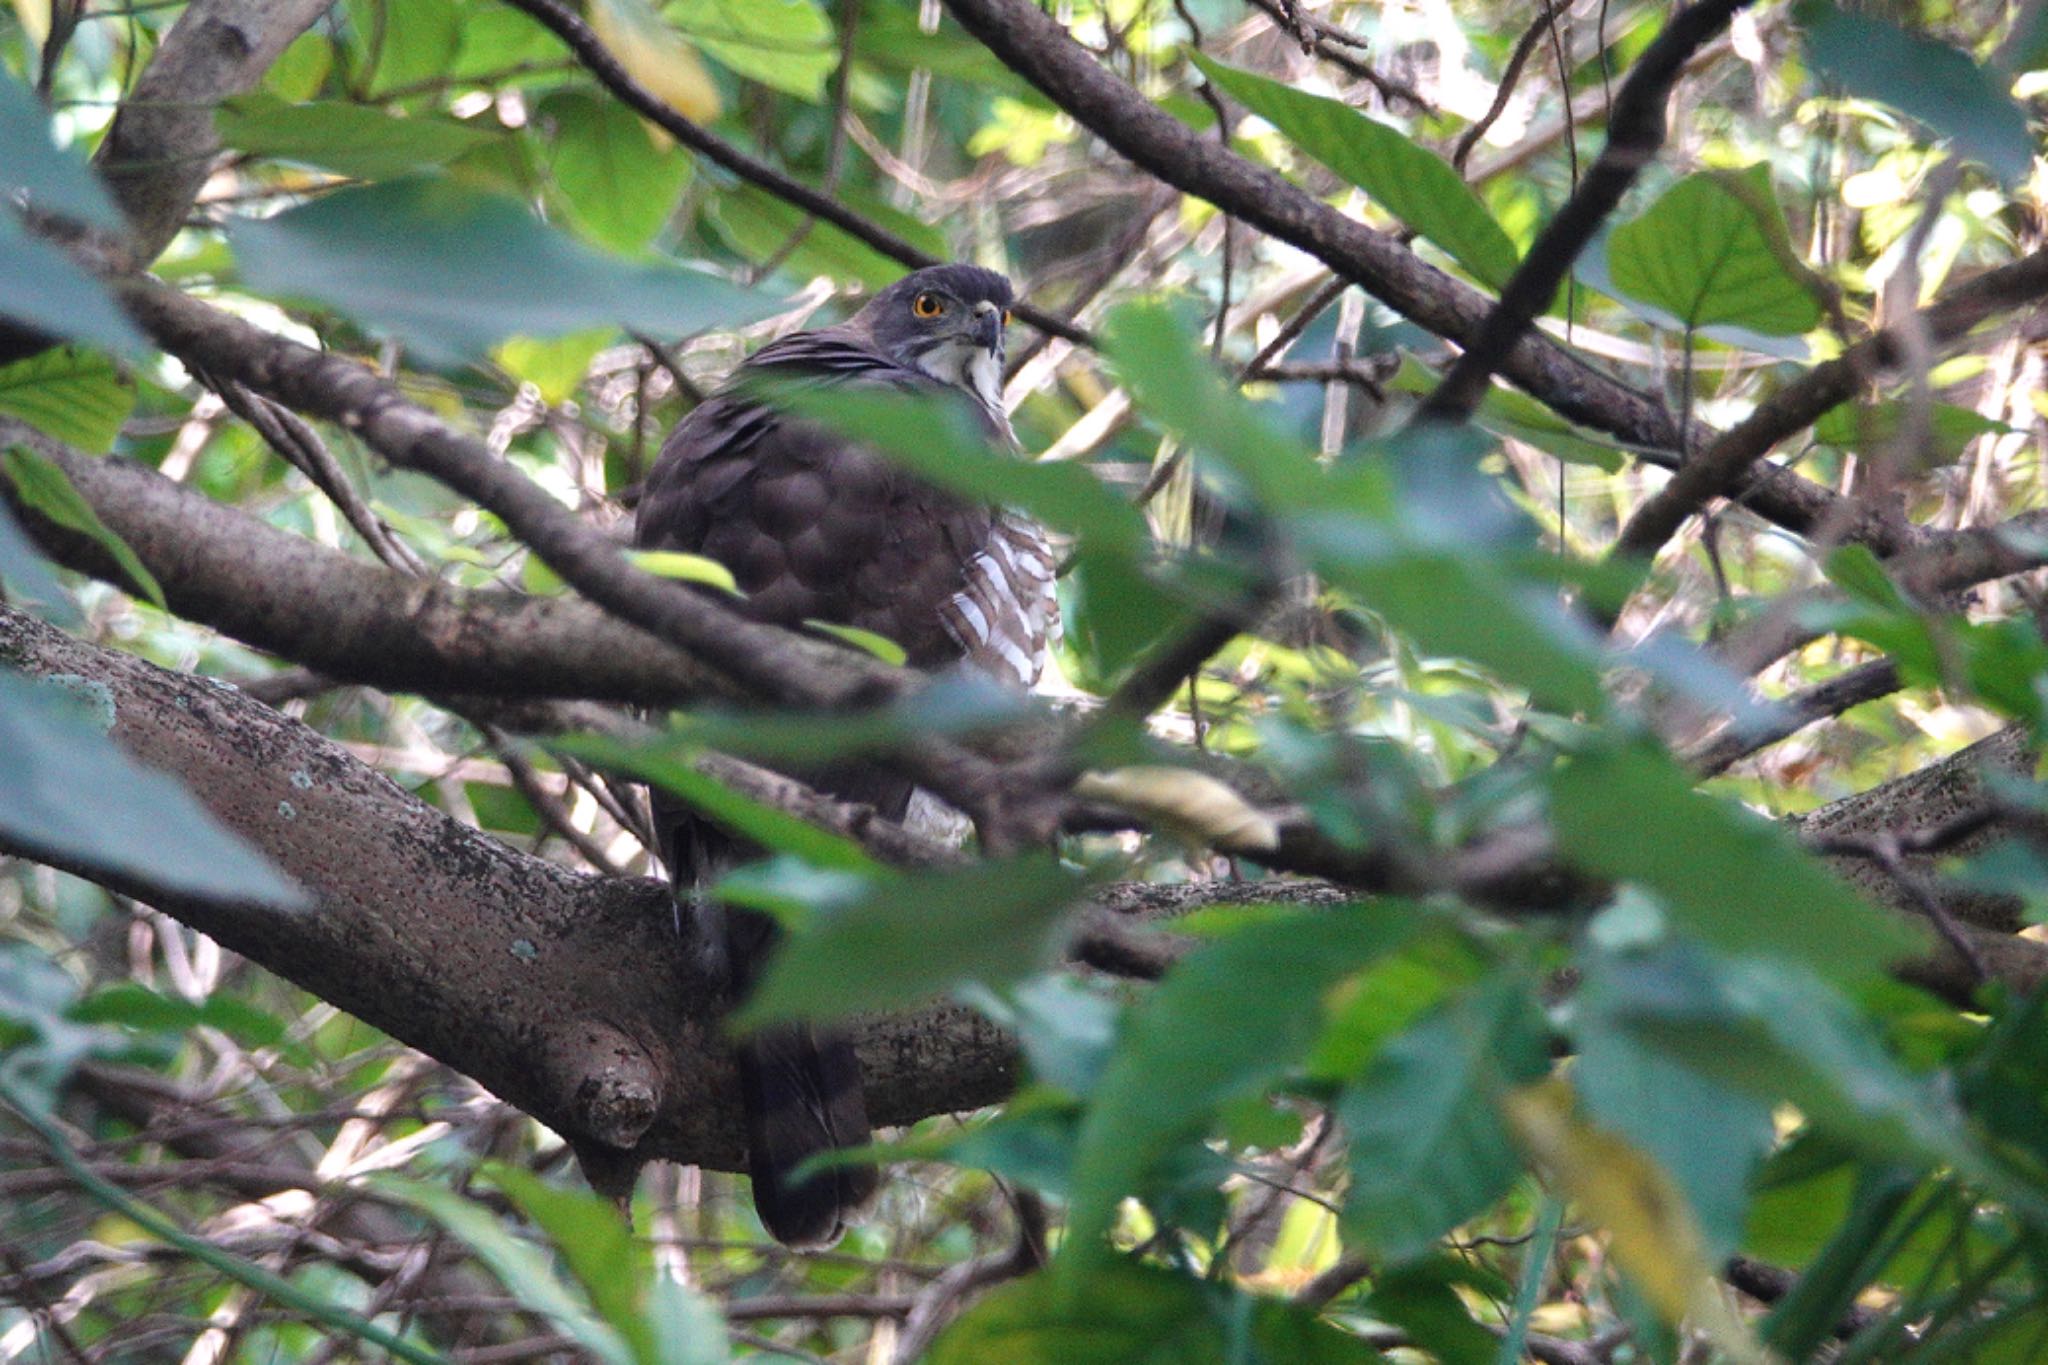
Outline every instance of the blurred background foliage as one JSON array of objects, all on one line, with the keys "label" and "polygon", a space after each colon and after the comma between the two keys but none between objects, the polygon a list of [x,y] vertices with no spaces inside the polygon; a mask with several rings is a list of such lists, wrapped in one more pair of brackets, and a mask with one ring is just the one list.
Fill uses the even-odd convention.
[{"label": "blurred background foliage", "polygon": [[[1081,877],[1225,883],[1262,874],[1169,838],[1089,836],[1052,861],[896,879],[801,838],[734,892],[809,920],[762,1007],[817,1016],[954,994],[1017,1031],[1030,1079],[1006,1108],[906,1130],[877,1213],[829,1252],[790,1252],[765,1240],[734,1175],[657,1167],[638,1186],[631,1234],[580,1181],[559,1139],[458,1076],[142,905],[22,860],[0,870],[0,1360],[323,1361],[360,1358],[933,1361],[2038,1361],[2048,1350],[2048,1036],[2040,998],[1997,982],[1958,1002],[1882,976],[1905,932],[1767,822],[1878,786],[2017,722],[2040,734],[2048,670],[2031,576],[1984,584],[1937,612],[1902,592],[1875,558],[1726,507],[1643,566],[1605,560],[1620,526],[1665,476],[1631,450],[1499,388],[1471,430],[1416,439],[1400,421],[1450,351],[1304,256],[1133,170],[940,12],[905,0],[591,0],[586,18],[642,81],[720,136],[928,254],[1003,268],[1033,304],[1094,330],[1095,348],[1013,329],[1010,397],[1025,449],[1092,478],[949,462],[946,478],[1029,506],[1075,539],[1059,673],[1073,697],[1105,696],[1143,653],[1287,552],[1287,598],[1154,720],[1155,738],[1263,763],[1331,838],[1424,862],[1537,817],[1578,865],[1624,884],[1604,905],[1542,918],[1387,897],[1322,909],[1216,904],[1180,924],[1187,953],[1154,985],[1044,963]],[[227,153],[154,272],[267,327],[367,361],[592,521],[618,529],[663,434],[753,346],[840,315],[904,268],[871,245],[692,155],[616,100],[529,14],[492,0],[343,0],[216,119]],[[2048,80],[2038,6],[1972,0],[1747,10],[1677,88],[1669,141],[1539,325],[1694,421],[1724,429],[1867,326],[2042,245],[2030,116]],[[1341,206],[1482,289],[1500,287],[1598,147],[1610,92],[1667,17],[1663,3],[1516,5],[1459,0],[1062,0],[1060,22],[1166,111]],[[8,215],[0,229],[0,302],[73,342],[0,371],[0,409],[90,453],[115,452],[302,536],[458,584],[564,590],[493,517],[314,424],[387,537],[382,548]],[[141,572],[116,585],[53,573],[0,523],[0,576],[53,620],[171,668],[234,681],[330,736],[429,802],[523,849],[607,873],[648,870],[629,810],[575,758],[531,749],[418,698],[336,685],[166,613]],[[2042,331],[2026,316],[1999,323],[1881,400],[1839,408],[1781,452],[1802,475],[1936,529],[1994,525],[2041,505]],[[74,178],[182,6],[19,0],[0,24],[5,179],[89,218],[97,190]],[[1739,759],[1699,786],[1675,750],[1888,654],[1903,685]],[[35,756],[95,779],[95,806],[133,781],[91,727],[0,679],[0,792],[33,784]],[[1747,680],[1705,646],[1833,583],[1811,639]],[[129,793],[201,872],[246,878],[174,791]],[[61,475],[18,448],[5,468],[20,501],[89,524]],[[2040,858],[2016,841],[1965,869],[2040,913]],[[709,738],[742,751],[831,744],[832,732],[723,721]],[[928,461],[933,429],[881,413],[869,435]],[[2016,777],[2002,799],[2039,810],[2040,788]],[[1619,620],[1611,645],[1565,603]],[[1051,1267],[1022,1255],[1051,1218]]]}]

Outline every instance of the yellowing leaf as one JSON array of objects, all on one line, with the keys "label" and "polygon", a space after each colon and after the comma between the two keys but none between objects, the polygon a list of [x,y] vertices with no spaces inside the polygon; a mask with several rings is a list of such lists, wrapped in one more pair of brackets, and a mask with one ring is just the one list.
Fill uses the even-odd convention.
[{"label": "yellowing leaf", "polygon": [[1704,1241],[1682,1191],[1663,1168],[1625,1140],[1586,1122],[1575,1113],[1570,1088],[1564,1081],[1552,1080],[1507,1092],[1501,1103],[1521,1142],[1541,1168],[1577,1203],[1585,1215],[1608,1230],[1612,1255],[1660,1315],[1673,1325],[1686,1318],[1708,1335],[1730,1360],[1762,1365],[1771,1359],[1721,1296],[1704,1249]]},{"label": "yellowing leaf", "polygon": [[635,80],[690,120],[701,123],[716,119],[721,107],[717,88],[694,50],[642,0],[592,0],[589,10],[590,25]]}]

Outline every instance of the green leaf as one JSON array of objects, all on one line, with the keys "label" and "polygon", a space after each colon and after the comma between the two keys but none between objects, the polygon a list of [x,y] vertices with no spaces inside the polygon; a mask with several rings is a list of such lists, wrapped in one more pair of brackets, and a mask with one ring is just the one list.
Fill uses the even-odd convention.
[{"label": "green leaf", "polygon": [[[56,146],[50,116],[32,92],[7,69],[0,66],[0,201],[10,201],[15,191],[24,191],[36,209],[119,233],[127,227],[124,220],[84,156],[76,149]],[[0,298],[7,298],[9,313],[17,312],[15,296],[0,288]],[[12,220],[11,202],[0,216]]]},{"label": "green leaf", "polygon": [[1055,954],[1067,910],[1083,891],[1083,880],[1050,855],[1033,856],[882,880],[856,901],[824,916],[788,938],[735,1023],[749,1029],[784,1019],[835,1019],[864,1011],[901,1009],[919,1005],[962,982],[1003,983],[1041,970]]},{"label": "green leaf", "polygon": [[[572,398],[584,380],[595,357],[619,335],[615,327],[601,326],[547,340],[516,336],[497,346],[492,356],[514,378],[534,385],[544,402],[556,407]],[[554,585],[544,591],[559,591],[563,584],[547,570],[547,580]],[[545,569],[537,557],[529,556],[528,563]]]},{"label": "green leaf", "polygon": [[1549,778],[1559,849],[1570,860],[1598,874],[1641,884],[1659,894],[1680,927],[1722,950],[1798,961],[1835,980],[1867,979],[1914,951],[1924,937],[1904,920],[1865,901],[1769,821],[1729,802],[1693,791],[1691,778],[1667,753],[1646,744],[1605,744],[1578,754]]},{"label": "green leaf", "polygon": [[616,1329],[599,1319],[553,1271],[539,1248],[515,1236],[496,1213],[448,1188],[393,1176],[373,1177],[370,1183],[379,1193],[420,1210],[467,1245],[522,1305],[549,1320],[605,1365],[634,1365],[636,1358],[632,1348]]},{"label": "green leaf", "polygon": [[12,211],[0,209],[0,299],[5,299],[5,316],[46,331],[128,355],[145,350],[144,340],[98,282],[55,246],[29,234]]},{"label": "green leaf", "polygon": [[454,0],[406,0],[398,5],[379,0],[350,0],[347,6],[352,31],[364,36],[372,63],[369,95],[374,98],[441,77],[450,69],[460,45],[463,17]]},{"label": "green leaf", "polygon": [[354,178],[379,181],[441,166],[507,136],[489,127],[436,116],[401,116],[376,107],[343,101],[289,102],[267,93],[243,95],[222,103],[215,120],[224,145],[261,157],[309,166]]},{"label": "green leaf", "polygon": [[2024,180],[2031,171],[2034,147],[2025,111],[2012,97],[1996,68],[1946,44],[1870,15],[1844,13],[1821,0],[1805,0],[1794,7],[1795,18],[1804,33],[1806,51],[1816,68],[1852,94],[1896,108],[1954,144],[1958,152],[1983,164],[2008,186]]},{"label": "green leaf", "polygon": [[166,608],[161,586],[124,540],[103,522],[88,502],[77,492],[62,469],[43,456],[19,444],[0,451],[0,469],[11,478],[22,504],[61,527],[88,536],[102,546],[133,585],[158,608]]},{"label": "green leaf", "polygon": [[924,1359],[928,1365],[1213,1365],[1349,1365],[1383,1360],[1367,1343],[1317,1320],[1315,1314],[1276,1300],[1249,1298],[1217,1285],[1119,1259],[1096,1268],[1084,1280],[1045,1271],[994,1289],[946,1329]]},{"label": "green leaf", "polygon": [[13,601],[23,599],[40,603],[55,612],[62,613],[72,610],[69,597],[37,549],[16,521],[5,499],[0,497],[0,586]]},{"label": "green leaf", "polygon": [[0,368],[0,412],[11,413],[52,438],[92,454],[108,453],[135,403],[134,390],[104,355],[73,347],[54,348]]},{"label": "green leaf", "polygon": [[1224,92],[1279,129],[1307,153],[1363,191],[1416,232],[1439,247],[1484,284],[1501,288],[1519,265],[1519,255],[1511,239],[1449,162],[1397,131],[1335,100],[1221,64],[1191,49],[1189,59]]},{"label": "green leaf", "polygon": [[631,256],[646,251],[667,223],[690,177],[691,164],[683,152],[618,101],[579,90],[557,90],[541,100],[534,115],[537,126],[549,132],[542,163],[553,191],[550,199],[586,237],[611,250]]},{"label": "green leaf", "polygon": [[1077,1255],[1103,1250],[1119,1201],[1135,1191],[1151,1167],[1174,1143],[1195,1135],[1203,1121],[1227,1100],[1259,1090],[1296,1065],[1322,1030],[1328,993],[1337,983],[1411,938],[1419,917],[1413,907],[1379,902],[1294,913],[1255,923],[1194,953],[1178,964],[1130,1014],[1083,1122],[1076,1162],[1068,1238]]},{"label": "green leaf", "polygon": [[1771,195],[1768,167],[1761,164],[1741,173],[1699,172],[1676,183],[1639,217],[1613,230],[1606,243],[1607,271],[1614,289],[1663,315],[1678,329],[1737,326],[1769,335],[1795,335],[1811,330],[1821,320],[1821,308],[1791,252],[1782,214]]},{"label": "green leaf", "polygon": [[665,7],[666,16],[707,55],[729,70],[776,90],[815,102],[822,99],[827,79],[838,64],[837,45],[831,21],[813,0],[676,0]]},{"label": "green leaf", "polygon": [[96,874],[134,878],[175,892],[301,909],[309,905],[305,895],[240,838],[227,830],[173,777],[134,761],[106,734],[114,719],[112,698],[103,685],[84,678],[34,680],[0,669],[0,792],[0,834],[34,854]]},{"label": "green leaf", "polygon": [[664,263],[628,263],[603,255],[538,222],[518,204],[442,180],[412,179],[335,193],[267,220],[238,222],[230,231],[243,276],[252,289],[277,296],[313,299],[373,326],[396,332],[437,364],[478,357],[507,336],[556,336],[599,325],[623,324],[669,335],[747,321],[765,310],[769,302],[711,275]]},{"label": "green leaf", "polygon": [[1445,1233],[1505,1194],[1523,1167],[1520,1154],[1496,1103],[1501,1092],[1541,1077],[1548,1068],[1542,1020],[1521,982],[1508,978],[1495,980],[1433,1013],[1386,1045],[1369,1071],[1341,1094],[1335,1112],[1349,1134],[1352,1181],[1343,1218],[1397,1260],[1418,1255]]},{"label": "green leaf", "polygon": [[1749,1204],[1749,1181],[1775,1137],[1769,1102],[1737,1092],[1649,1046],[1622,1022],[1630,1000],[1625,986],[1615,982],[1612,956],[1597,953],[1588,960],[1572,1028],[1579,1058],[1570,1075],[1594,1122],[1631,1142],[1662,1166],[1685,1193],[1715,1263],[1735,1249],[1742,1235]]}]

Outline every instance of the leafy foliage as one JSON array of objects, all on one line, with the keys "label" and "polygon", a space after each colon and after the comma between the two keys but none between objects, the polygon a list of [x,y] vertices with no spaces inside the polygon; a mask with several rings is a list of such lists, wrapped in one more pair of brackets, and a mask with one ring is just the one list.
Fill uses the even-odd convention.
[{"label": "leafy foliage", "polygon": [[[1032,462],[994,454],[957,405],[797,390],[774,398],[963,496],[1026,510],[1063,538],[1061,667],[1079,722],[955,677],[825,716],[706,701],[643,733],[516,742],[487,699],[353,689],[292,669],[289,631],[230,640],[218,595],[175,591],[205,545],[143,534],[26,445],[0,451],[0,629],[22,605],[179,674],[246,684],[483,835],[551,860],[586,917],[544,922],[495,883],[479,891],[518,962],[621,929],[618,874],[654,871],[634,802],[590,766],[664,787],[761,851],[701,892],[776,917],[786,943],[729,1028],[925,1012],[868,1034],[879,1113],[935,1115],[882,1139],[893,1173],[874,1213],[829,1254],[767,1246],[735,1174],[653,1168],[623,1195],[632,1224],[601,1194],[616,1142],[549,1130],[427,1056],[297,988],[305,958],[241,960],[161,912],[205,898],[264,926],[310,910],[220,798],[132,759],[104,685],[0,656],[0,1344],[7,1353],[314,1363],[357,1349],[410,1359],[570,1355],[623,1365],[734,1360],[1128,1361],[2033,1360],[2048,1328],[2048,1023],[2038,938],[2011,932],[2046,902],[2032,765],[1983,778],[2002,830],[1947,828],[1949,796],[1888,783],[2004,725],[2048,735],[2048,652],[2039,627],[2042,379],[2010,265],[2040,246],[2032,116],[2048,54],[2023,5],[1762,6],[1687,72],[1666,146],[1582,256],[1542,325],[1554,344],[1454,430],[1406,422],[1599,145],[1610,98],[1672,8],[1633,0],[1529,32],[1524,8],[1079,0],[1056,11],[1108,72],[1179,121],[1154,164],[1107,155],[1088,100],[1051,97],[932,6],[811,0],[597,0],[580,12],[627,73],[733,150],[715,165],[624,105],[530,8],[479,0],[346,0],[215,112],[215,175],[151,270],[164,282],[389,377],[403,398],[595,523],[619,523],[671,426],[767,337],[835,320],[919,254],[999,265],[1084,342],[1012,335],[1011,416]],[[260,433],[136,330],[75,233],[122,230],[108,127],[190,6],[18,6],[0,21],[0,309],[44,337],[0,371],[0,412],[87,456],[111,455],[366,568],[451,655],[510,618],[551,629],[588,606],[501,523],[322,420]],[[889,866],[858,811],[828,831],[722,781],[709,753],[797,770],[1025,733],[1007,771],[1236,781],[1269,837],[1229,860],[1095,803],[1057,849]],[[1321,203],[1420,241],[1421,308],[1362,265],[1330,288],[1312,257],[1151,178],[1204,154],[1245,156],[1307,193],[1274,211],[1300,223]],[[1606,552],[1669,467],[1745,418],[1836,405],[1772,438],[1765,473],[1644,566]],[[662,1096],[663,1139],[734,1165],[716,1096],[718,1023],[684,1000],[675,1019],[602,1018],[698,1090]],[[1008,1072],[935,1097],[885,1052],[969,1010],[1016,1039]],[[1947,350],[1905,336],[1809,405],[1807,355],[1836,356],[1963,279],[1991,316]],[[1144,726],[1102,700],[1213,619],[1236,631]],[[731,565],[640,554],[644,571],[740,608]],[[755,159],[872,226],[852,233],[735,167]],[[119,570],[88,581],[24,530],[49,522]],[[1872,826],[1783,819],[1871,789]],[[819,621],[807,633],[900,665],[898,644]],[[1837,692],[1885,660],[1891,689],[1852,710]],[[324,601],[306,631],[354,630],[362,603]],[[421,858],[501,867],[452,835]],[[260,564],[230,596],[246,606],[275,592]],[[693,971],[683,952],[618,974]]]}]

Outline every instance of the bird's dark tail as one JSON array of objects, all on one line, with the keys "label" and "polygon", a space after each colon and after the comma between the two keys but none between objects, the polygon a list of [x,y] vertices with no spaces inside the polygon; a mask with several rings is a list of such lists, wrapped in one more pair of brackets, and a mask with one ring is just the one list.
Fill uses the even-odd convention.
[{"label": "bird's dark tail", "polygon": [[866,1144],[871,1138],[858,1063],[849,1036],[800,1024],[766,1028],[740,1041],[738,1059],[755,1205],[765,1227],[779,1242],[800,1247],[835,1242],[851,1216],[873,1195],[879,1175],[872,1165],[832,1165],[795,1179],[797,1168],[817,1154]]}]

